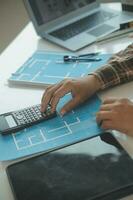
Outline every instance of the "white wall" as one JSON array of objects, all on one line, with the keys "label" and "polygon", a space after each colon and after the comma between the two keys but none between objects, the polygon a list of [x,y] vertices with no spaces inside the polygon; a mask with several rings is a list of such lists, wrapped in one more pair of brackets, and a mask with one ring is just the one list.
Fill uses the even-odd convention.
[{"label": "white wall", "polygon": [[[23,0],[0,0],[0,54],[8,45],[17,35],[24,27],[28,22],[29,20],[28,16],[23,4]],[[118,0],[98,0],[101,2],[109,2],[111,1],[116,2],[120,0]]]},{"label": "white wall", "polygon": [[22,0],[0,0],[0,52],[6,48],[8,44],[12,41],[23,28],[28,22],[29,20],[23,4]]}]

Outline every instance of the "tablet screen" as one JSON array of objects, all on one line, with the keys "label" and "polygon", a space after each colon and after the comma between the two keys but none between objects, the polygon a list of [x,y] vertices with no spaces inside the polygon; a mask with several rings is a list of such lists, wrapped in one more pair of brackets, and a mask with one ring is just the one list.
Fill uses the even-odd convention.
[{"label": "tablet screen", "polygon": [[110,133],[105,133],[100,136],[67,147],[36,157],[34,157],[16,164],[14,164],[8,167],[7,171],[10,183],[12,187],[13,193],[17,200],[85,200],[90,200],[94,199],[103,200],[114,200],[124,196],[133,192],[133,162],[132,160],[121,146]]}]

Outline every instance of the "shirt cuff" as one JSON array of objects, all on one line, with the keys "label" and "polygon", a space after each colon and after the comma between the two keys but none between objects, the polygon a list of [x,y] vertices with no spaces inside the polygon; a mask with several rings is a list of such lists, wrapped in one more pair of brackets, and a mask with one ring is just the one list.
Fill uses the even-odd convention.
[{"label": "shirt cuff", "polygon": [[106,64],[108,65],[103,65],[105,66],[101,68],[92,73],[90,73],[97,77],[101,84],[101,90],[111,87],[115,85],[117,85],[121,83],[120,77],[118,75],[115,71],[115,70],[112,66],[111,64]]}]

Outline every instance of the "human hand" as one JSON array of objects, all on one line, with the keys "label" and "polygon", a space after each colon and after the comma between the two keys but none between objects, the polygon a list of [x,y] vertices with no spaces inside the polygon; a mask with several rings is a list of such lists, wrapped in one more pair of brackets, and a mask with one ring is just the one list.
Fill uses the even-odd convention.
[{"label": "human hand", "polygon": [[97,114],[97,118],[96,116],[97,122],[99,124],[101,124],[101,128],[106,129],[116,130],[131,136],[133,136],[133,104],[130,100],[126,99],[121,99],[109,98],[104,101],[100,108],[100,110]]},{"label": "human hand", "polygon": [[74,108],[78,105],[82,103],[99,90],[101,86],[101,84],[97,77],[94,75],[89,75],[82,78],[76,79],[66,79],[57,84],[51,86],[47,88],[43,95],[42,100],[41,106],[41,110],[43,113],[46,109],[49,103],[50,103],[51,107],[51,111],[54,112],[59,101],[65,94],[70,93],[72,94],[72,99],[63,106],[60,112],[61,114],[62,115],[63,115],[68,112]]}]

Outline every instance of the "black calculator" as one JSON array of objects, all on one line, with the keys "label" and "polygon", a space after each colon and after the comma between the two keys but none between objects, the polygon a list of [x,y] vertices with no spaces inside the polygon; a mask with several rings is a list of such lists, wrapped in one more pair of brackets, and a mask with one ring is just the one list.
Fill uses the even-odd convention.
[{"label": "black calculator", "polygon": [[40,110],[40,105],[41,104],[30,107],[15,111],[6,113],[0,115],[0,134],[4,134],[3,135],[17,132],[28,127],[38,123],[42,121],[50,119],[56,116],[56,110],[53,114],[53,112],[51,112],[51,108],[52,107],[48,106],[46,111],[43,114]]}]

